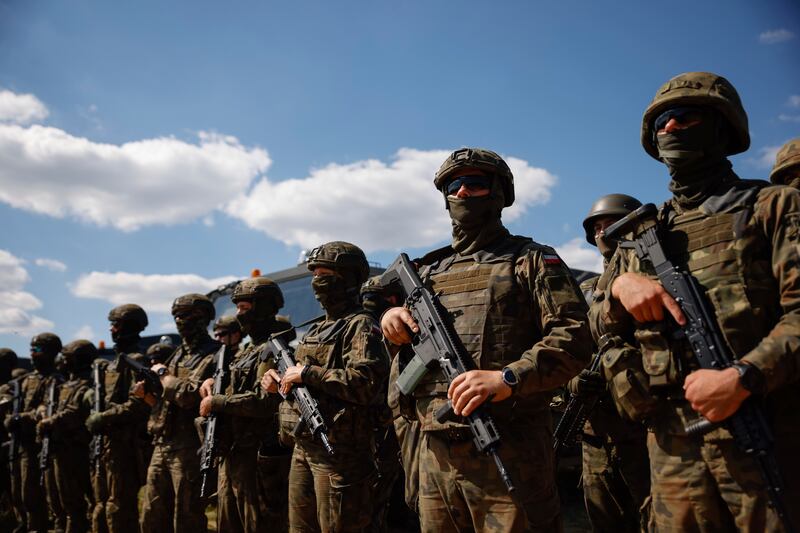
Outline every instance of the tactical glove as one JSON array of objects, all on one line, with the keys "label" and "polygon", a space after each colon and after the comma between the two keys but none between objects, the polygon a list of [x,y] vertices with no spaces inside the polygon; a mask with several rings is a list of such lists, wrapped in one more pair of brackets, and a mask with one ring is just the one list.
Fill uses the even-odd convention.
[{"label": "tactical glove", "polygon": [[579,397],[586,396],[597,396],[606,391],[606,381],[599,372],[595,372],[585,369],[570,381],[568,387],[572,394]]}]

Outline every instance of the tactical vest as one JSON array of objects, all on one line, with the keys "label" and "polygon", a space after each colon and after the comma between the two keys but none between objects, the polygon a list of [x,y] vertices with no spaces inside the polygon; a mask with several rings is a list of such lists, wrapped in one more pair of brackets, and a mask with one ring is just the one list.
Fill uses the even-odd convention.
[{"label": "tactical vest", "polygon": [[[773,275],[771,260],[771,244],[758,225],[750,223],[759,190],[770,184],[760,181],[737,181],[724,195],[711,197],[697,208],[678,214],[669,203],[660,212],[661,237],[668,258],[677,266],[686,268],[705,290],[705,296],[713,308],[720,330],[732,353],[736,358],[746,355],[767,335],[782,314],[777,283]],[[684,377],[698,366],[690,347],[685,340],[673,340],[671,327],[664,322],[638,328],[636,333],[642,352],[645,372],[649,375],[651,388],[656,391],[663,386],[668,390],[682,384]]]},{"label": "tactical vest", "polygon": [[[350,403],[312,389],[312,394],[316,400],[328,429],[328,439],[332,445],[346,445],[362,448],[370,446],[375,425],[375,408]],[[363,310],[359,310],[335,321],[327,320],[312,326],[300,342],[295,351],[295,358],[298,364],[319,366],[328,369],[343,369],[345,366],[342,355],[347,347],[343,346],[343,337],[349,323],[360,317],[367,317],[374,322],[373,316]],[[298,410],[287,402],[282,402],[280,409],[281,439],[285,444],[289,439],[288,435],[292,434],[299,420]],[[292,435],[297,442],[314,442],[305,426],[300,433]]]},{"label": "tactical vest", "polygon": [[[60,413],[69,408],[80,410],[84,395],[91,386],[91,380],[85,377],[81,377],[62,383],[58,390],[58,398],[55,412]],[[88,444],[91,439],[91,435],[82,423],[76,428],[71,428],[66,431],[59,431],[54,434],[54,441],[58,443],[59,451],[64,443],[83,445]]]},{"label": "tactical vest", "polygon": [[[473,358],[476,369],[499,370],[518,359],[542,337],[531,312],[533,306],[531,295],[520,287],[515,274],[515,262],[524,252],[537,246],[531,239],[514,236],[507,239],[492,250],[464,256],[455,254],[435,262],[422,272],[423,281],[429,285],[449,314],[454,328],[467,354]],[[422,431],[435,431],[467,426],[454,422],[441,424],[434,419],[433,413],[446,402],[447,382],[441,371],[437,368],[429,371],[414,391],[418,418],[422,423]],[[501,402],[492,412],[497,420],[518,416],[529,407],[534,411],[545,408],[546,401],[533,401],[525,407],[519,402],[512,406]]]},{"label": "tactical vest", "polygon": [[[219,417],[218,428],[225,428],[216,432],[220,443],[220,449],[227,452],[244,447],[253,447],[258,446],[264,435],[271,429],[273,434],[277,434],[276,420],[234,415],[224,414]],[[241,394],[254,393],[255,387],[258,381],[259,356],[262,350],[263,344],[256,345],[250,344],[236,354],[228,369],[229,373],[229,382],[224,392],[227,396]],[[277,413],[273,413],[275,417],[277,420]]]}]

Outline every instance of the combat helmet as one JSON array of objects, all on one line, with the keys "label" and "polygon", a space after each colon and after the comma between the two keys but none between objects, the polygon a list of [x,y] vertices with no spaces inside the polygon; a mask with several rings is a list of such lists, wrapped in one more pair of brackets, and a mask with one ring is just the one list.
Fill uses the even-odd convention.
[{"label": "combat helmet", "polygon": [[452,175],[461,169],[467,167],[476,168],[500,179],[503,193],[505,207],[511,206],[515,200],[514,190],[513,175],[507,163],[496,153],[490,150],[479,148],[462,148],[452,152],[442,164],[434,176],[434,184],[438,190],[442,191]]},{"label": "combat helmet", "polygon": [[109,312],[108,317],[109,322],[128,322],[135,326],[135,328],[139,333],[146,328],[148,324],[148,319],[146,313],[139,305],[133,304],[124,304],[114,308]]},{"label": "combat helmet", "polygon": [[641,202],[635,198],[631,196],[623,194],[608,194],[596,200],[583,222],[583,226],[587,242],[592,245],[596,246],[595,238],[594,223],[598,218],[610,216],[619,217],[623,217],[641,206]]},{"label": "combat helmet", "polygon": [[11,377],[12,370],[17,366],[17,355],[11,348],[0,348],[0,382],[8,381]]},{"label": "combat helmet", "polygon": [[203,312],[209,321],[215,319],[216,311],[214,306],[209,298],[205,295],[197,293],[190,293],[178,297],[173,302],[170,313],[174,316],[181,311],[188,311],[199,310]]},{"label": "combat helmet", "polygon": [[32,348],[36,347],[40,348],[42,352],[54,357],[56,355],[62,350],[62,343],[60,339],[56,334],[48,332],[44,332],[33,337],[30,344]]},{"label": "combat helmet", "polygon": [[770,175],[770,182],[777,184],[784,184],[783,174],[791,168],[796,167],[800,168],[800,137],[790,140],[781,147],[776,156],[776,160]]},{"label": "combat helmet", "polygon": [[237,284],[231,296],[231,300],[235,303],[244,300],[268,300],[274,307],[275,312],[284,306],[284,298],[281,290],[277,283],[269,278],[262,276],[244,279]]},{"label": "combat helmet", "polygon": [[743,152],[750,146],[750,140],[747,116],[735,87],[727,80],[715,74],[707,72],[690,72],[676,76],[661,86],[643,115],[641,133],[641,143],[648,154],[655,159],[659,159],[658,149],[656,145],[653,124],[656,118],[665,111],[676,106],[709,106],[720,112],[730,126],[731,134],[725,155],[731,155]]},{"label": "combat helmet", "polygon": [[235,315],[226,315],[217,319],[214,325],[214,334],[230,334],[238,332],[241,332],[241,327]]},{"label": "combat helmet", "polygon": [[75,368],[80,369],[89,367],[97,356],[98,354],[96,347],[93,343],[85,339],[79,339],[66,344],[62,349],[62,354],[67,358],[73,357],[75,360]]},{"label": "combat helmet", "polygon": [[326,267],[332,269],[343,278],[348,287],[360,287],[369,276],[369,264],[363,251],[353,244],[341,241],[333,241],[314,248],[308,256],[307,265],[308,269],[313,271],[316,267]]}]

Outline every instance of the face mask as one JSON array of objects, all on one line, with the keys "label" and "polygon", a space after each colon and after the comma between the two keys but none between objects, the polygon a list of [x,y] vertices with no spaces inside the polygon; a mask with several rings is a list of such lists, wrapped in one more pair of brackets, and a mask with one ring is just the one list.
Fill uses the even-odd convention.
[{"label": "face mask", "polygon": [[119,322],[115,332],[113,329],[111,332],[112,341],[116,344],[124,344],[136,340],[138,336],[138,332],[135,327],[131,322],[123,320],[124,321]]},{"label": "face mask", "polygon": [[190,342],[204,336],[208,322],[204,316],[200,316],[196,313],[189,313],[185,315],[179,314],[175,317],[176,328],[182,339]]},{"label": "face mask", "polygon": [[331,311],[341,306],[350,300],[344,280],[338,276],[331,273],[326,275],[314,276],[312,280],[312,287],[315,297],[326,311]]},{"label": "face mask", "polygon": [[720,138],[716,115],[709,115],[699,123],[684,129],[677,129],[670,133],[656,134],[656,141],[660,159],[666,164],[672,177],[694,177],[700,168],[725,157],[724,152],[726,141]]},{"label": "face mask", "polygon": [[53,369],[54,363],[54,356],[49,355],[45,353],[36,353],[36,355],[32,354],[31,358],[34,369],[40,372],[48,372]]},{"label": "face mask", "polygon": [[504,233],[507,233],[500,220],[500,214],[503,204],[502,195],[492,195],[477,197],[458,198],[450,196],[447,197],[449,212],[453,228],[452,233],[452,247],[460,253],[471,253],[480,249],[494,240]]},{"label": "face mask", "polygon": [[598,250],[605,259],[608,260],[612,257],[614,252],[616,248],[616,242],[610,241],[612,242],[607,241],[604,236],[596,235],[595,240]]}]

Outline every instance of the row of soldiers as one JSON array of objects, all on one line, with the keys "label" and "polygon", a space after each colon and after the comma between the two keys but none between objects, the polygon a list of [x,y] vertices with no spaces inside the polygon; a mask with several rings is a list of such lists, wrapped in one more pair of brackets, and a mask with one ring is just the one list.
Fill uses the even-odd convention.
[{"label": "row of soldiers", "polygon": [[[354,244],[336,241],[315,248],[307,257],[313,291],[325,312],[295,346],[292,365],[277,366],[274,340],[292,343],[295,328],[278,314],[284,302],[279,286],[263,276],[242,281],[233,292],[237,320],[219,322],[215,341],[206,332],[215,310],[207,297],[194,293],[177,298],[171,308],[182,343],[162,361],[148,361],[154,379],[140,380],[128,360],[145,361],[137,345],[147,317],[134,303],[118,307],[109,314],[117,358],[96,362],[94,384],[88,373],[93,351],[86,340],[61,347],[52,334],[34,337],[31,354],[35,371],[18,382],[24,399],[5,419],[18,449],[11,476],[25,528],[38,532],[47,528],[39,471],[44,445],[51,441],[53,466],[45,470],[44,487],[57,527],[85,531],[87,511],[71,500],[93,501],[93,531],[205,531],[199,455],[205,421],[218,420],[217,526],[219,531],[362,531],[385,528],[385,499],[402,464],[406,502],[418,517],[422,531],[560,531],[562,527],[550,406],[554,391],[566,385],[575,398],[600,397],[583,431],[583,479],[587,512],[596,531],[791,531],[800,498],[800,463],[792,454],[799,443],[800,311],[800,193],[791,187],[737,178],[727,157],[749,147],[747,117],[734,87],[721,76],[699,72],[679,75],[661,87],[643,117],[642,144],[648,154],[668,166],[672,196],[653,220],[670,259],[696,280],[713,313],[714,328],[735,359],[730,367],[704,368],[681,327],[696,317],[660,280],[656,261],[641,261],[634,248],[605,237],[614,223],[642,206],[635,198],[615,194],[599,199],[584,222],[587,238],[605,257],[605,273],[580,287],[554,248],[508,233],[500,213],[514,202],[513,172],[497,153],[476,147],[453,151],[433,177],[452,222],[452,243],[413,261],[420,278],[441,312],[448,336],[469,364],[458,376],[415,365],[416,350],[433,326],[411,312],[420,295],[371,281],[365,254]],[[728,421],[745,404],[765,411],[764,434],[772,436],[758,454],[742,447]],[[800,142],[782,149],[771,180],[797,186]],[[52,364],[59,347],[68,362],[56,409],[41,408],[58,377]],[[143,432],[152,442],[141,511],[136,508]],[[495,442],[488,456],[475,432],[475,419],[489,420]],[[301,387],[313,396],[319,417],[312,419],[291,398]],[[227,386],[220,390],[213,376],[221,355],[230,355]],[[780,475],[765,480],[755,464],[775,460]],[[398,378],[415,372],[412,388],[398,389]],[[689,434],[687,427],[703,422],[710,431]],[[240,350],[240,333],[251,340]]]}]

